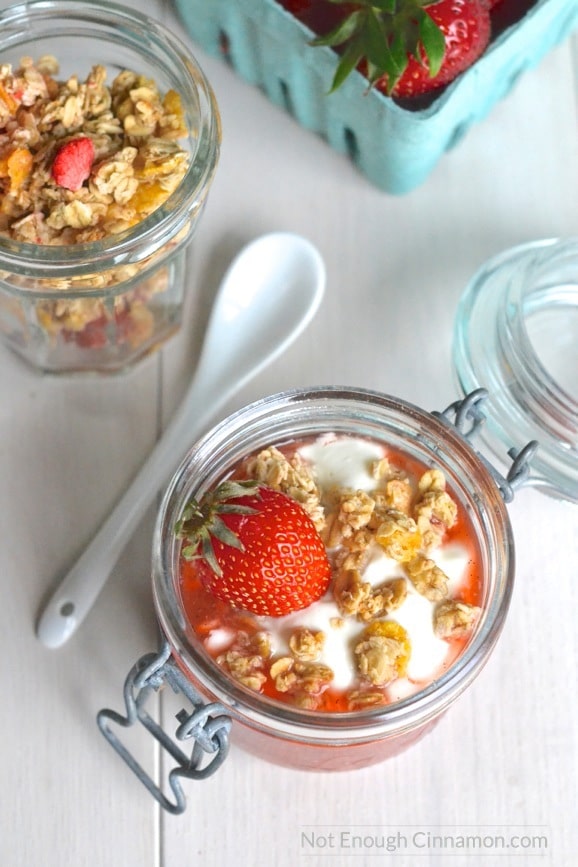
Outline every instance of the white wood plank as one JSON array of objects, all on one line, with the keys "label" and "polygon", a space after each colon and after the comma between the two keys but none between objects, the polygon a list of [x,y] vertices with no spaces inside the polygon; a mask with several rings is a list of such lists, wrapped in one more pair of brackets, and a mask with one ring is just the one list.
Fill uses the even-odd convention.
[{"label": "white wood plank", "polygon": [[23,369],[3,350],[0,368],[1,418],[0,475],[2,479],[1,537],[3,549],[3,584],[7,594],[2,608],[4,712],[2,716],[2,830],[0,842],[3,863],[58,865],[66,855],[79,864],[113,863],[117,856],[129,865],[137,849],[144,864],[151,863],[154,838],[151,804],[143,805],[151,817],[135,841],[121,839],[120,831],[128,824],[142,825],[142,807],[136,798],[113,795],[116,768],[96,727],[94,718],[101,704],[120,703],[123,674],[145,645],[154,641],[149,584],[150,516],[122,559],[116,573],[78,635],[63,650],[46,651],[34,637],[34,625],[41,603],[57,578],[86,543],[154,441],[156,433],[155,367],[148,365],[128,381],[43,380]]}]

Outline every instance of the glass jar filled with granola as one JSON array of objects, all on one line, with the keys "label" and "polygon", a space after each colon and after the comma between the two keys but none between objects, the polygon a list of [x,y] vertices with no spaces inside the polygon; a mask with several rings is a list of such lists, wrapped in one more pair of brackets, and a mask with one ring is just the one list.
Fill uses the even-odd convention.
[{"label": "glass jar filled with granola", "polygon": [[5,344],[36,368],[46,372],[96,371],[106,373],[122,371],[158,347],[179,328],[186,294],[185,256],[209,191],[218,158],[220,139],[219,113],[209,83],[186,47],[159,23],[119,5],[60,0],[49,3],[32,1],[0,12],[0,333]]},{"label": "glass jar filled with granola", "polygon": [[220,424],[191,449],[166,492],[159,515],[153,548],[153,587],[157,615],[176,666],[207,700],[219,703],[231,717],[233,741],[271,762],[304,769],[346,770],[391,758],[423,736],[477,676],[493,649],[502,627],[511,595],[514,567],[513,544],[506,509],[494,476],[461,433],[442,416],[433,415],[397,399],[369,391],[328,387],[277,394],[246,407]]}]

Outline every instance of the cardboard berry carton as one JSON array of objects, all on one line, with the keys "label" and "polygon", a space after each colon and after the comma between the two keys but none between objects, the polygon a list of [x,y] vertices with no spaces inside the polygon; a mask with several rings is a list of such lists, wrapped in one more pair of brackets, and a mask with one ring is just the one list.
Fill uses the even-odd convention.
[{"label": "cardboard berry carton", "polygon": [[[262,89],[271,101],[289,111],[302,126],[323,136],[337,152],[348,154],[360,171],[377,187],[392,194],[405,194],[423,183],[444,153],[454,147],[473,124],[486,116],[496,102],[506,95],[523,72],[537,64],[542,57],[578,24],[578,3],[574,0],[537,0],[512,23],[498,20],[497,30],[481,58],[424,106],[409,107],[373,89],[367,93],[367,80],[355,70],[337,90],[329,94],[337,59],[333,48],[310,44],[316,35],[274,0],[174,0],[191,37],[212,55],[223,56],[241,77]],[[502,8],[512,0],[501,0]]]}]

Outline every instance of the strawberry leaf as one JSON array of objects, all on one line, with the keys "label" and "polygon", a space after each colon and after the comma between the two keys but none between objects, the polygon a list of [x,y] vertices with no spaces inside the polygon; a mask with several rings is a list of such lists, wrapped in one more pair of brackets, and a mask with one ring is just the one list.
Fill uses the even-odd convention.
[{"label": "strawberry leaf", "polygon": [[375,13],[370,12],[367,19],[367,61],[377,66],[381,65],[385,68],[389,64],[391,56],[389,48],[389,41],[387,32],[380,19]]},{"label": "strawberry leaf", "polygon": [[[223,503],[218,506],[217,510],[219,514],[241,514],[245,515],[256,514],[258,510],[246,505],[230,503]],[[243,495],[247,497],[247,494]]]},{"label": "strawberry leaf", "polygon": [[259,511],[247,505],[228,501],[249,496],[260,498],[259,484],[253,480],[246,481],[227,481],[218,486],[215,491],[208,492],[198,501],[192,498],[185,506],[181,519],[175,523],[175,534],[186,542],[181,553],[186,560],[205,559],[216,575],[222,575],[213,547],[212,537],[223,544],[244,551],[243,545],[239,538],[226,524],[220,516],[222,514],[253,515]]},{"label": "strawberry leaf", "polygon": [[339,88],[352,71],[356,68],[363,56],[363,51],[358,42],[352,42],[346,49],[341,58],[337,66],[330,90],[332,92]]},{"label": "strawberry leaf", "polygon": [[443,34],[439,27],[430,16],[425,13],[420,17],[419,26],[419,38],[428,62],[430,76],[433,77],[439,73],[445,54],[445,39]]},{"label": "strawberry leaf", "polygon": [[205,560],[211,569],[218,577],[222,577],[222,570],[217,560],[211,540],[210,536],[206,535],[202,540],[202,552],[201,556],[203,560]]},{"label": "strawberry leaf", "polygon": [[398,0],[373,0],[371,5],[382,11],[390,14],[394,14],[396,10],[398,4]]},{"label": "strawberry leaf", "polygon": [[[233,547],[239,550],[243,550],[243,544],[235,533],[229,529],[229,528],[220,517],[216,515],[210,528],[210,532],[213,537],[223,544]],[[251,510],[254,514],[257,510]]]},{"label": "strawberry leaf", "polygon": [[362,24],[363,12],[359,11],[353,13],[342,21],[337,26],[324,36],[319,36],[312,40],[310,44],[314,46],[318,45],[335,46],[341,45],[353,37]]},{"label": "strawberry leaf", "polygon": [[361,67],[371,86],[382,78],[386,93],[391,93],[406,69],[411,56],[423,65],[426,60],[432,78],[440,71],[445,55],[445,38],[443,32],[425,9],[440,0],[350,0],[329,0],[336,5],[355,6],[354,11],[346,14],[342,21],[327,34],[318,36],[310,43],[314,46],[329,46],[340,50],[341,56],[338,62],[331,87],[331,92],[335,91],[356,67]]},{"label": "strawberry leaf", "polygon": [[183,547],[182,552],[182,556],[187,560],[197,559],[196,558],[198,547],[197,545],[188,545]]},{"label": "strawberry leaf", "polygon": [[399,34],[396,34],[391,41],[389,48],[396,67],[398,77],[401,75],[407,66],[408,61],[408,57],[405,40],[403,36]]},{"label": "strawberry leaf", "polygon": [[226,501],[230,499],[240,498],[248,495],[259,496],[258,484],[255,480],[237,481],[233,481],[229,480],[219,485],[214,493],[213,498],[215,502]]}]

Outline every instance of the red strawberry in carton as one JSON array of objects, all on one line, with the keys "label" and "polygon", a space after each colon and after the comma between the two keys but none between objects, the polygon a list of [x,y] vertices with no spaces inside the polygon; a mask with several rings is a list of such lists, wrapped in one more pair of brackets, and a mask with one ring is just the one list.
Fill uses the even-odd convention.
[{"label": "red strawberry in carton", "polygon": [[370,84],[387,95],[406,98],[429,93],[443,87],[472,65],[484,52],[489,42],[491,27],[488,0],[392,0],[388,2],[376,3],[371,0],[358,0],[354,3],[343,0],[331,0],[338,7],[344,6],[344,14],[338,24],[328,33],[317,38],[313,44],[334,46],[341,54],[332,85],[332,89],[339,87],[352,70],[357,68],[367,77]]},{"label": "red strawberry in carton", "polygon": [[537,0],[383,0],[277,0],[284,8],[319,36],[312,44],[333,46],[341,56],[333,83],[333,89],[337,88],[354,68],[358,68],[378,90],[393,97],[409,102],[417,96],[436,93],[470,67],[485,52],[490,40],[520,20],[535,4]]}]

